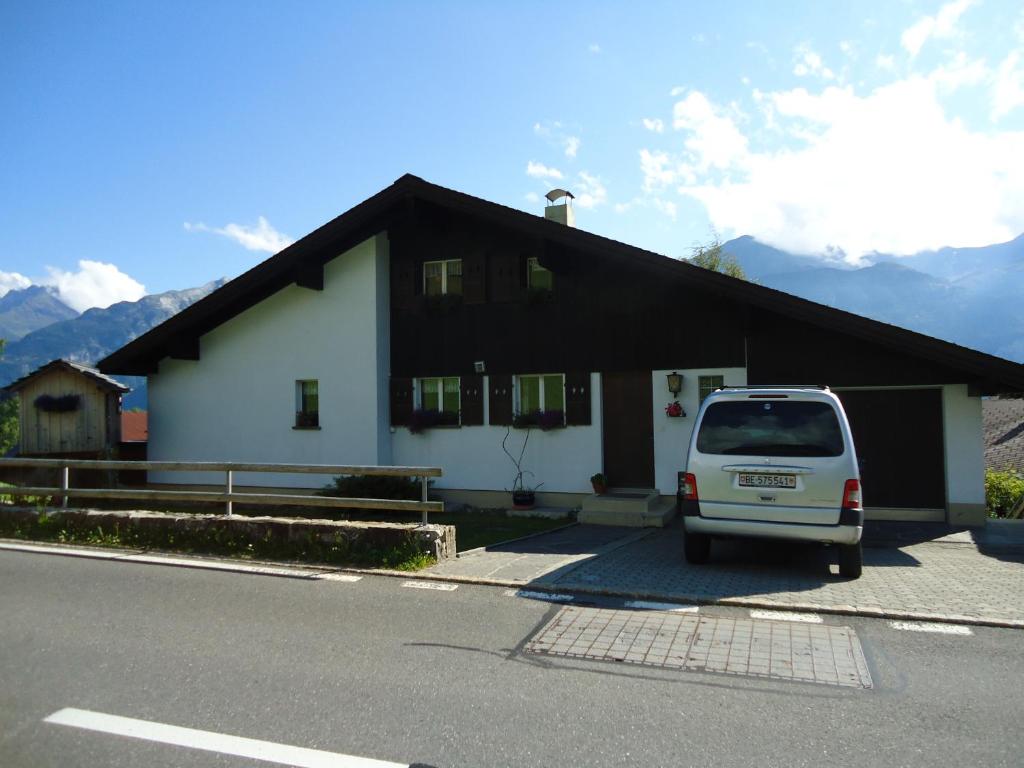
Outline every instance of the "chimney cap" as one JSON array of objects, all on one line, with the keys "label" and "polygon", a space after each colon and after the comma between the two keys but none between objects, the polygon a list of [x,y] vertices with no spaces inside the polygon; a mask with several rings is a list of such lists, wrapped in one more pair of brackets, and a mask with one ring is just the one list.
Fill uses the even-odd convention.
[{"label": "chimney cap", "polygon": [[567,197],[573,200],[575,196],[567,190],[556,188],[548,192],[545,196],[549,202],[554,203],[558,198]]}]

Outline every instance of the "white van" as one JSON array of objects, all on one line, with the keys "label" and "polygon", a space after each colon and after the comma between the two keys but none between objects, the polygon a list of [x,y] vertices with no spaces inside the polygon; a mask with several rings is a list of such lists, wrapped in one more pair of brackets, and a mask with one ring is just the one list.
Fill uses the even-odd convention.
[{"label": "white van", "polygon": [[863,514],[859,469],[848,421],[839,399],[825,387],[728,387],[710,394],[701,405],[691,439],[686,471],[679,474],[678,500],[685,527],[685,557],[690,564],[707,562],[712,537],[762,537],[822,542],[838,546],[840,575],[856,579],[861,575]]}]

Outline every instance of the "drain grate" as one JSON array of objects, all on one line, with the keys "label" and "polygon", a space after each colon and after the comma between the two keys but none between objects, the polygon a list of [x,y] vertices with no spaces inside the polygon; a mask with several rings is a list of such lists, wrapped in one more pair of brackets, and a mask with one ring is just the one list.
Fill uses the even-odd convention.
[{"label": "drain grate", "polygon": [[676,613],[622,610],[566,606],[526,644],[526,651],[540,654],[641,664],[659,667],[794,680],[867,689],[873,685],[860,643],[853,628]]}]

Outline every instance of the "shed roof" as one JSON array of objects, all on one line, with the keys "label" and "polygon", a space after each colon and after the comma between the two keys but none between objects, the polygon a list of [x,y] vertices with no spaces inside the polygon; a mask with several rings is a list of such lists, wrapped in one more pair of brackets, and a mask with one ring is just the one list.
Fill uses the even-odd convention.
[{"label": "shed roof", "polygon": [[129,392],[130,388],[96,369],[82,364],[60,359],[56,359],[40,367],[23,377],[13,382],[6,387],[7,391],[17,392],[38,378],[57,371],[65,371],[84,376],[94,381],[99,387],[110,390],[125,393]]},{"label": "shed roof", "polygon": [[158,361],[182,349],[186,355],[197,348],[197,338],[292,283],[307,284],[323,265],[346,249],[382,231],[408,214],[417,201],[425,201],[486,223],[517,229],[538,238],[616,260],[625,269],[640,270],[683,283],[692,288],[855,336],[902,352],[964,371],[966,380],[982,383],[985,390],[993,392],[1024,392],[1024,365],[738,279],[531,214],[424,181],[408,173],[390,185],[101,360],[98,365],[101,371],[143,375],[156,372]]}]

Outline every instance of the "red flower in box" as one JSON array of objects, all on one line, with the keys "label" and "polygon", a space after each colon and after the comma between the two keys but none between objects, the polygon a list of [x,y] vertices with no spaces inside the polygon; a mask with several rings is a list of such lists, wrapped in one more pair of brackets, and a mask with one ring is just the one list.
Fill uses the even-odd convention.
[{"label": "red flower in box", "polygon": [[668,417],[682,417],[686,415],[679,401],[674,401],[665,406],[665,412]]}]

